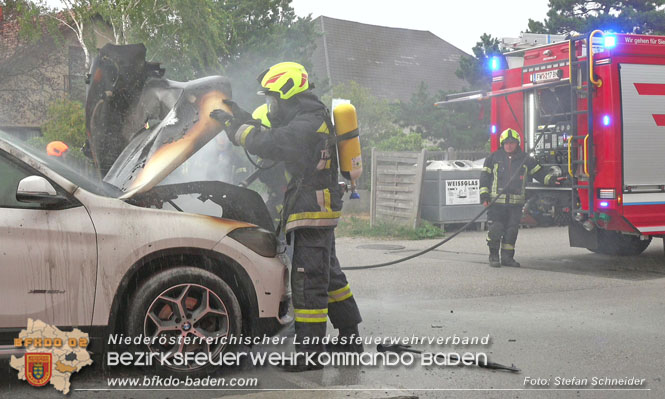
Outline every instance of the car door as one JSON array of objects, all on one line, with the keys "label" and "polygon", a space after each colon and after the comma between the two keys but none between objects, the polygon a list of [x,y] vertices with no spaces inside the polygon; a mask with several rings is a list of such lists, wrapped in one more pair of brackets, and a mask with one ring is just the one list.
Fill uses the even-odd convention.
[{"label": "car door", "polygon": [[51,181],[58,194],[67,198],[56,204],[47,205],[42,203],[17,201],[16,194],[19,182],[26,177],[41,174],[4,151],[0,151],[0,304],[0,328],[26,327],[27,318],[37,319],[60,326],[89,326],[92,319],[97,261],[96,235],[91,219],[84,206]]}]

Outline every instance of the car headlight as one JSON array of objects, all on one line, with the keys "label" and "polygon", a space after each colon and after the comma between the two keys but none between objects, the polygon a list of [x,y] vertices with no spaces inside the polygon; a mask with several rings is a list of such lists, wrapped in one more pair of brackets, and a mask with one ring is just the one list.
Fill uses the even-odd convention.
[{"label": "car headlight", "polygon": [[227,235],[242,244],[261,256],[268,257],[275,257],[277,253],[277,240],[275,234],[269,231],[259,227],[250,227],[246,228],[239,228],[232,231]]}]

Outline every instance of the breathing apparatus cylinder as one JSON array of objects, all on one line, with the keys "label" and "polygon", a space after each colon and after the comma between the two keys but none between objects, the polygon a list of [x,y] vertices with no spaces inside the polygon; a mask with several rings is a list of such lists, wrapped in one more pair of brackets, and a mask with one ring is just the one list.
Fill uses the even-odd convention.
[{"label": "breathing apparatus cylinder", "polygon": [[362,165],[361,148],[359,139],[357,113],[355,107],[350,104],[341,104],[333,109],[333,115],[337,140],[337,146],[340,169],[342,176],[351,181],[351,199],[359,198],[359,194],[355,191],[356,181],[362,174]]}]

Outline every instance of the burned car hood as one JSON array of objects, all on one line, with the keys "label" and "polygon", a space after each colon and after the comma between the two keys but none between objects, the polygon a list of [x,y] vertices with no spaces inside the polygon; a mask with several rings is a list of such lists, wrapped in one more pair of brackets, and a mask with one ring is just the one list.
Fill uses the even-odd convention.
[{"label": "burned car hood", "polygon": [[[198,182],[164,185],[157,186],[143,193],[138,193],[126,202],[137,206],[162,209],[168,207],[184,212],[206,214],[216,217],[240,221],[256,225],[272,232],[275,230],[272,219],[260,195],[252,190],[217,181]],[[207,212],[200,209],[211,203],[217,207],[208,207]]]},{"label": "burned car hood", "polygon": [[231,85],[227,78],[220,76],[212,76],[187,82],[176,82],[163,78],[164,71],[158,64],[145,62],[145,48],[142,44],[122,46],[107,44],[100,51],[91,66],[86,102],[86,132],[88,136],[88,150],[104,181],[121,189],[124,193],[120,198],[126,199],[136,194],[150,190],[221,131],[223,127],[219,122],[209,117],[210,111],[220,108],[230,113],[230,109],[222,100],[231,98]]}]

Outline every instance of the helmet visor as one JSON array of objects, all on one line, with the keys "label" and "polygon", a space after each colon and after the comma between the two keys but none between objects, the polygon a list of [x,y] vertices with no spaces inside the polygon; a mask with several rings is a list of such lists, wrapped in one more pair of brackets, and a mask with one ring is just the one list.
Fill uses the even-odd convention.
[{"label": "helmet visor", "polygon": [[278,97],[274,93],[268,92],[265,96],[267,107],[267,114],[269,117],[276,117],[279,111],[279,106],[280,102]]}]

